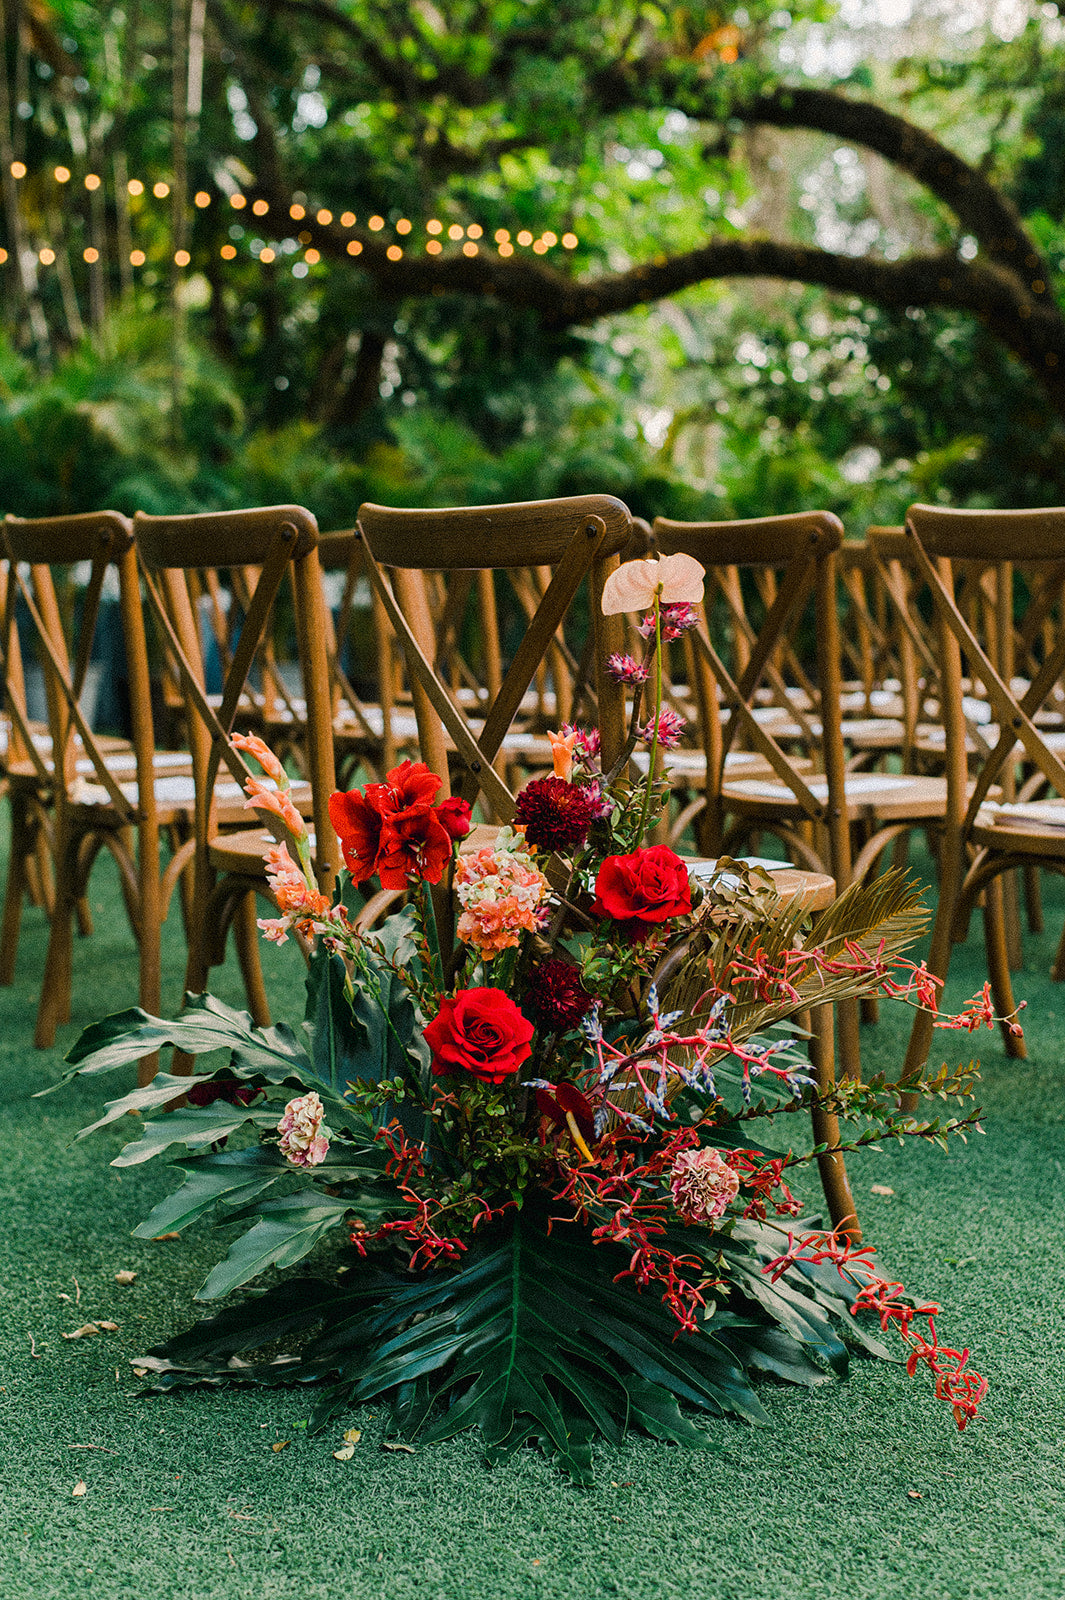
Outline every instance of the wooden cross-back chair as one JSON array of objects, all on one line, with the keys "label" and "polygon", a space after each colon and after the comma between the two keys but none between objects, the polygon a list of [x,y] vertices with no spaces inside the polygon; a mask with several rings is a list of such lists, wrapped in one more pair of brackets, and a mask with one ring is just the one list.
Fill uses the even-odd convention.
[{"label": "wooden cross-back chair", "polygon": [[[948,808],[939,864],[939,897],[928,963],[937,976],[946,977],[952,945],[964,932],[972,907],[982,898],[989,975],[997,1014],[1008,1018],[1014,1007],[1001,888],[1003,875],[1015,867],[1041,867],[1065,875],[1065,739],[1055,719],[1048,728],[1039,724],[1048,707],[1054,719],[1065,674],[1065,613],[1060,603],[1060,568],[1065,559],[1065,509],[968,511],[914,504],[908,511],[906,528],[913,559],[935,606],[943,697]],[[1027,663],[1033,676],[1018,682],[1001,639],[1012,632],[1012,570],[1016,566],[1047,580],[1048,601],[1039,622],[1040,644]],[[974,563],[997,572],[1001,591],[982,616],[958,603],[959,571],[966,570],[970,587]],[[978,685],[995,714],[975,759],[963,706],[963,693]],[[918,1013],[911,1038],[905,1071],[916,1077],[928,1054],[932,1020]],[[1006,1053],[1023,1058],[1026,1053],[1023,1038],[1004,1025]]]},{"label": "wooden cross-back chair", "polygon": [[[251,1011],[259,1023],[270,1020],[258,957],[255,895],[270,899],[263,858],[271,841],[264,824],[223,832],[220,800],[235,808],[228,820],[243,813],[239,792],[249,774],[260,776],[228,743],[232,731],[245,732],[240,719],[250,675],[266,638],[279,587],[290,579],[294,598],[297,648],[307,720],[306,761],[318,880],[323,892],[330,893],[340,857],[328,814],[328,799],[334,787],[330,686],[326,652],[327,633],[314,516],[299,506],[280,506],[237,511],[160,517],[136,513],[134,531],[149,612],[181,683],[194,782],[190,852],[193,869],[192,909],[189,919],[186,988],[198,994],[206,988],[211,967],[223,961],[228,930],[233,929]],[[206,692],[202,640],[196,610],[199,575],[205,569],[249,572],[248,607],[225,674],[217,706]],[[231,783],[219,780],[224,764]]]},{"label": "wooden cross-back chair", "polygon": [[[145,1009],[159,1010],[160,930],[181,863],[161,867],[160,828],[179,835],[188,809],[182,798],[170,792],[186,758],[155,751],[145,634],[130,522],[115,512],[104,512],[33,520],[5,518],[4,539],[9,561],[3,616],[6,660],[17,656],[16,609],[27,615],[35,657],[41,670],[48,713],[48,736],[41,740],[25,717],[25,699],[9,686],[13,839],[0,943],[4,981],[12,980],[27,859],[36,835],[49,841],[55,881],[49,904],[50,932],[34,1040],[40,1048],[52,1045],[58,1025],[70,1019],[73,925],[92,931],[85,897],[91,869],[101,849],[107,849],[117,863],[122,891],[139,950],[139,998]],[[133,742],[95,734],[82,708],[105,582],[113,572],[117,577]],[[79,608],[60,604],[55,569],[66,569],[83,562],[90,570]]]},{"label": "wooden cross-back chair", "polygon": [[[655,539],[663,553],[685,551],[710,571],[722,566],[774,570],[773,600],[750,646],[744,670],[733,672],[706,632],[690,635],[713,688],[704,695],[709,715],[721,717],[717,772],[708,772],[708,803],[718,809],[721,844],[730,854],[764,831],[778,836],[797,865],[831,874],[840,890],[874,872],[886,847],[907,828],[932,826],[946,810],[946,783],[939,777],[847,772],[842,732],[837,556],[844,534],[839,520],[827,512],[808,512],[751,521],[687,524],[660,518],[655,523]],[[839,1008],[839,1052],[843,1070],[856,1076],[860,1070],[857,1008],[849,1003]],[[729,751],[741,740],[768,763],[770,776],[730,777],[726,764]],[[764,721],[757,698],[764,687],[792,710],[788,723]],[[785,671],[792,655],[802,662],[803,682],[794,695]],[[795,751],[813,760],[815,772],[796,766]]]},{"label": "wooden cross-back chair", "polygon": [[[358,516],[367,575],[401,648],[417,723],[421,758],[444,780],[444,792],[456,792],[499,824],[514,817],[514,794],[497,769],[507,736],[535,677],[583,582],[587,582],[590,643],[590,676],[595,686],[604,768],[616,760],[624,742],[624,694],[605,672],[606,656],[618,648],[622,631],[616,619],[601,615],[602,586],[630,538],[631,520],[627,507],[611,496],[589,495],[557,500],[482,507],[419,510],[363,505]],[[552,578],[511,658],[492,703],[465,704],[435,669],[438,635],[428,596],[426,575],[433,572],[489,572],[515,568],[551,568]],[[440,894],[437,913],[449,927],[450,902]]]}]

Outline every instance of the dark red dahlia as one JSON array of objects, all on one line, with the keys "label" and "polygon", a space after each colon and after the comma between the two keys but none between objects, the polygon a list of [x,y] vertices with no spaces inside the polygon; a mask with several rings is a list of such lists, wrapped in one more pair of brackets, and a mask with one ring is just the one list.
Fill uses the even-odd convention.
[{"label": "dark red dahlia", "polygon": [[532,975],[525,1003],[540,1025],[554,1032],[561,1033],[573,1030],[592,1007],[593,999],[583,988],[579,968],[561,958],[549,958],[541,963]]},{"label": "dark red dahlia", "polygon": [[519,794],[516,801],[516,822],[525,826],[525,836],[528,843],[536,848],[555,850],[578,847],[586,841],[591,824],[599,814],[598,807],[585,788],[555,776],[531,781]]}]

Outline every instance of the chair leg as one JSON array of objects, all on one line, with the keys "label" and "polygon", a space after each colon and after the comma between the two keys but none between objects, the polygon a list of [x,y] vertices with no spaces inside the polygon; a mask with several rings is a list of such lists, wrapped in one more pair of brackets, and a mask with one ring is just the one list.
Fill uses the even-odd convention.
[{"label": "chair leg", "polygon": [[62,869],[58,878],[34,1036],[35,1046],[39,1049],[49,1048],[54,1044],[57,1027],[70,1020],[73,944],[73,926],[77,899],[65,888]]},{"label": "chair leg", "polygon": [[[815,1144],[829,1146],[825,1152],[816,1158],[833,1229],[848,1236],[855,1244],[861,1241],[861,1228],[842,1153],[838,1148],[840,1137],[838,1117],[817,1107],[811,1114]],[[813,1008],[798,1020],[811,1031],[809,1052],[819,1093],[830,1093],[835,1085],[833,1026],[833,1009],[830,1004]]]},{"label": "chair leg", "polygon": [[[1016,1008],[1011,981],[1009,955],[1003,904],[1003,884],[1000,876],[991,880],[985,891],[984,920],[985,944],[992,994],[997,1014],[1005,1018],[1013,1016]],[[1002,1022],[1002,1029],[1007,1055],[1016,1059],[1027,1059],[1026,1045],[1022,1034],[1014,1034],[1008,1023]]]},{"label": "chair leg", "polygon": [[2,919],[0,923],[0,986],[10,986],[14,980],[17,951],[24,899],[29,891],[28,858],[34,844],[33,833],[23,805],[13,804],[11,808],[11,832],[8,868]]},{"label": "chair leg", "polygon": [[257,1026],[269,1026],[272,1019],[261,966],[259,936],[255,913],[256,909],[255,894],[250,891],[241,896],[234,910],[233,923],[234,941],[250,1010]]},{"label": "chair leg", "polygon": [[1002,917],[1010,970],[1017,971],[1023,967],[1023,953],[1021,941],[1021,933],[1018,877],[1014,870],[1002,875],[998,881],[1001,885]]},{"label": "chair leg", "polygon": [[1028,929],[1034,935],[1041,934],[1044,930],[1044,922],[1041,892],[1041,879],[1038,867],[1026,866],[1023,870],[1023,877]]}]

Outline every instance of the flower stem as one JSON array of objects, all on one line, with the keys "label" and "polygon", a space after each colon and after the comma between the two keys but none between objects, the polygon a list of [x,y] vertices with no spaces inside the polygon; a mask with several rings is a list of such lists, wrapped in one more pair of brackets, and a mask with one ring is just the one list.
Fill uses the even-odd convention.
[{"label": "flower stem", "polygon": [[656,591],[654,599],[655,644],[654,649],[655,671],[655,695],[653,717],[653,731],[648,770],[636,842],[642,842],[645,832],[650,809],[652,788],[655,778],[655,767],[659,736],[659,724],[663,689],[661,647],[661,593]]}]

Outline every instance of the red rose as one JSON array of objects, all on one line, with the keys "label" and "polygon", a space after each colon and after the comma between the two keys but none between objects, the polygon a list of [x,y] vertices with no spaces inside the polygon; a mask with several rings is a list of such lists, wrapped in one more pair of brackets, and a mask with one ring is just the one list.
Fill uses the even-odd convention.
[{"label": "red rose", "polygon": [[432,1072],[439,1076],[452,1076],[465,1072],[483,1081],[496,1084],[517,1070],[530,1055],[533,1026],[503,990],[491,987],[460,990],[454,997],[441,997],[439,1014],[426,1027],[424,1036],[433,1053]]},{"label": "red rose", "polygon": [[335,793],[329,799],[330,818],[337,833],[345,860],[355,882],[362,883],[376,872],[384,889],[405,889],[413,878],[434,884],[440,881],[451,859],[453,843],[470,831],[470,808],[466,802],[450,798],[437,808],[432,803],[443,781],[424,764],[406,761],[389,772],[384,783],[367,784],[363,792]]},{"label": "red rose", "polygon": [[634,939],[646,938],[654,925],[691,912],[690,885],[686,868],[682,860],[665,846],[644,847],[628,855],[607,857],[597,875],[594,909],[599,915],[610,917],[622,924],[627,935]]}]

